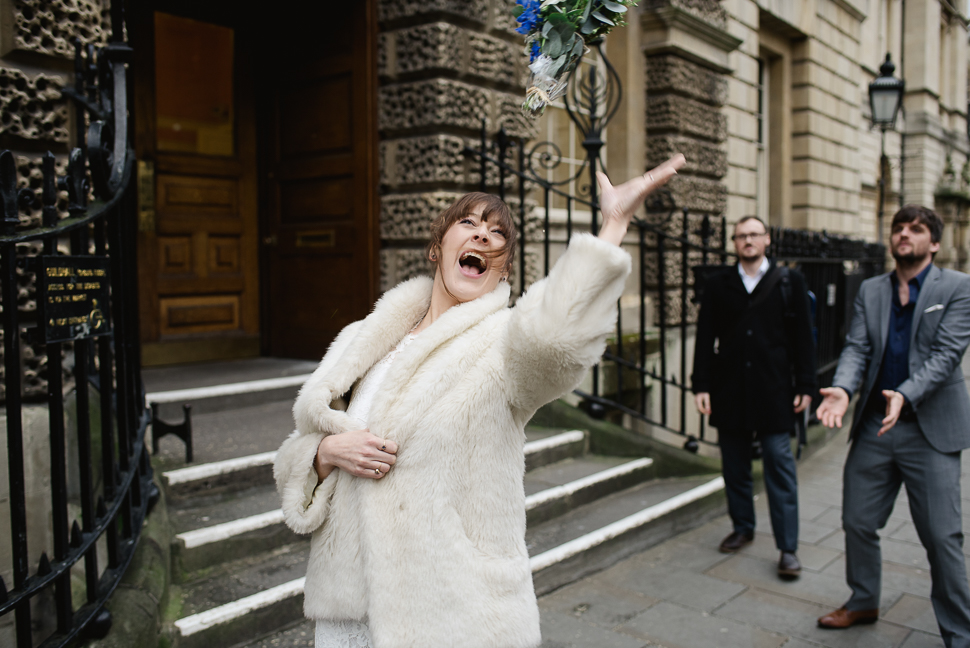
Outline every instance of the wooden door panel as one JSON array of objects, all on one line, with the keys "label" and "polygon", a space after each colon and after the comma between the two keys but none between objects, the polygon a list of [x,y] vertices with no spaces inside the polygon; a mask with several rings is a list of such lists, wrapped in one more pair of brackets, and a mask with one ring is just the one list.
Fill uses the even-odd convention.
[{"label": "wooden door panel", "polygon": [[338,219],[351,219],[353,200],[353,176],[343,176],[343,177],[317,178],[295,181],[280,181],[281,224],[317,222]]},{"label": "wooden door panel", "polygon": [[170,214],[189,214],[198,218],[228,216],[239,218],[238,198],[239,194],[238,180],[234,179],[213,178],[159,174],[157,178],[156,199],[158,216],[163,217]]},{"label": "wooden door panel", "polygon": [[267,209],[265,230],[267,271],[266,319],[270,329],[267,341],[270,353],[292,357],[319,358],[342,327],[367,315],[376,296],[378,238],[377,234],[376,5],[369,0],[347,5],[347,26],[331,39],[276,67],[288,71],[274,78],[275,85],[268,94],[267,117],[265,196]]},{"label": "wooden door panel", "polygon": [[239,328],[240,303],[238,295],[165,298],[160,300],[160,317],[162,333],[166,335],[181,335],[235,330]]},{"label": "wooden door panel", "polygon": [[[318,79],[310,85],[284,92],[281,96],[280,103],[281,118],[280,141],[281,156],[284,160],[291,157],[348,150],[351,146],[352,126],[351,120],[352,110],[352,76],[348,73],[337,76]],[[319,110],[321,105],[327,105],[324,113]]]}]

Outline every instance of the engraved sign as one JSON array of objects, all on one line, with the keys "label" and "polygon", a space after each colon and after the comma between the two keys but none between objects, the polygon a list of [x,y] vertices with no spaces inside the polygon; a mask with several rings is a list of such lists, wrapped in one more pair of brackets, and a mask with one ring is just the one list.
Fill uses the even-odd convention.
[{"label": "engraved sign", "polygon": [[44,338],[47,343],[68,341],[94,337],[110,333],[110,323],[108,311],[109,297],[109,287],[108,256],[42,256],[39,274],[39,308],[44,330]]}]

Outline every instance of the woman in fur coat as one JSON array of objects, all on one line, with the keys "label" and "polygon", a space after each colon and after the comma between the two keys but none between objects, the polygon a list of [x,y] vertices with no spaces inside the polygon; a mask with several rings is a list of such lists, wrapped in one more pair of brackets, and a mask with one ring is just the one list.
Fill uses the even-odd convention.
[{"label": "woman in fur coat", "polygon": [[[574,388],[602,353],[632,261],[619,246],[635,210],[652,190],[667,182],[685,161],[680,154],[650,172],[614,188],[602,173],[599,178],[603,222],[599,235],[577,234],[548,277],[532,285],[511,309],[507,280],[517,235],[509,210],[501,200],[481,193],[464,196],[432,222],[429,258],[436,268],[434,279],[416,277],[385,293],[367,318],[344,328],[294,403],[296,430],[281,446],[273,468],[287,525],[296,532],[313,534],[305,586],[305,615],[317,621],[316,646],[392,648],[528,648],[540,644],[539,617],[525,542],[524,427],[538,408]],[[343,412],[338,403],[351,392],[350,408]]]}]

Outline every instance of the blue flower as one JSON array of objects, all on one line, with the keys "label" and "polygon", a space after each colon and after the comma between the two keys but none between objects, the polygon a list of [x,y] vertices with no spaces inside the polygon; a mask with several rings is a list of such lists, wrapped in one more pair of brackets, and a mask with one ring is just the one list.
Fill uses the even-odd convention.
[{"label": "blue flower", "polygon": [[521,24],[515,31],[520,34],[526,35],[533,31],[538,23],[542,22],[539,13],[540,5],[540,0],[517,0],[517,4],[524,6],[524,11],[518,16],[517,21]]},{"label": "blue flower", "polygon": [[537,40],[532,42],[530,54],[530,63],[534,62],[536,58],[540,55],[540,46]]}]

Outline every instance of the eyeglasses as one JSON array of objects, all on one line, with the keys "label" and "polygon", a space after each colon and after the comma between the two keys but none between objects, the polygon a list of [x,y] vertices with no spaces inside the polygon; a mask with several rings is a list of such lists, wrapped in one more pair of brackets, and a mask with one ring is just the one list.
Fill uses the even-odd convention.
[{"label": "eyeglasses", "polygon": [[767,232],[761,232],[763,233],[737,234],[732,237],[734,241],[741,242],[749,240],[754,240],[767,235]]}]

